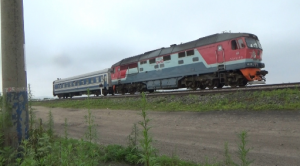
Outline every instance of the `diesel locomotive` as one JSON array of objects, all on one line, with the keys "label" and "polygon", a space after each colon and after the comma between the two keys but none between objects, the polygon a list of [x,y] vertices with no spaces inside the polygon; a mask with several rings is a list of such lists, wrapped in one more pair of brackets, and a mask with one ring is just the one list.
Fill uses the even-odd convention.
[{"label": "diesel locomotive", "polygon": [[[106,69],[106,83],[102,84],[103,95],[118,93],[123,94],[147,91],[151,93],[158,89],[168,89],[187,88],[195,90],[209,88],[209,89],[220,88],[224,86],[237,87],[243,87],[248,84],[264,84],[266,81],[265,75],[269,72],[261,69],[266,67],[262,60],[263,49],[257,36],[249,33],[222,33],[208,36],[189,42],[180,44],[173,44],[168,47],[164,47],[138,55],[123,59],[112,65],[110,69]],[[93,76],[93,72],[87,77],[76,77],[77,81],[69,79],[69,84],[64,85],[63,80],[58,80],[53,83],[53,96],[65,97],[84,94],[91,83]],[[99,95],[101,83],[94,80],[92,94]],[[72,87],[69,91],[64,91],[65,88],[69,88]],[[71,84],[72,80],[79,83]],[[55,89],[60,88],[59,92]]]},{"label": "diesel locomotive", "polygon": [[262,56],[263,50],[258,38],[256,35],[247,33],[223,33],[221,34],[216,34],[201,38],[190,42],[184,43],[178,45],[174,44],[169,47],[165,47],[151,51],[135,56],[124,59],[111,66],[111,81],[116,92],[123,93],[134,93],[137,91],[147,91],[152,92],[157,89],[189,88],[195,90],[198,88],[203,89],[207,88],[211,89],[215,88],[221,88],[224,86],[239,87],[243,87],[247,84],[262,84],[266,81],[265,76],[268,72],[260,69],[266,67],[262,60]]}]

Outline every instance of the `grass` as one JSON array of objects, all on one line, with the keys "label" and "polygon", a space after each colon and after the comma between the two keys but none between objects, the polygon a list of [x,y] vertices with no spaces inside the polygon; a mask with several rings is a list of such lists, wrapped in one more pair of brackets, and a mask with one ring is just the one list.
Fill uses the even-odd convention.
[{"label": "grass", "polygon": [[[300,93],[299,89],[279,89],[281,90],[264,91],[246,92],[242,92],[238,91],[233,93],[227,94],[220,94],[200,96],[200,95],[175,96],[151,97],[147,97],[147,101],[145,109],[149,110],[160,111],[195,111],[200,112],[221,110],[225,111],[232,110],[252,110],[256,111],[265,110],[299,110],[300,106]],[[139,98],[126,98],[118,99],[108,98],[104,98],[102,99],[94,100],[90,99],[82,100],[67,100],[43,102],[34,102],[34,105],[37,105],[49,107],[74,108],[83,108],[100,109],[104,109],[108,108],[110,109],[141,110],[143,107],[141,103]]]}]

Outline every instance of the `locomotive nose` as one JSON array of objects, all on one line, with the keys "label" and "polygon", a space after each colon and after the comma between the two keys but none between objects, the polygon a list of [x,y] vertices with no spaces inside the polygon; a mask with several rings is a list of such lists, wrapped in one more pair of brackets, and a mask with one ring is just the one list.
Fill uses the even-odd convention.
[{"label": "locomotive nose", "polygon": [[246,68],[244,69],[240,69],[240,70],[244,76],[248,81],[249,84],[264,84],[266,80],[265,77],[266,74],[268,74],[268,71],[262,70],[261,70],[258,68]]}]

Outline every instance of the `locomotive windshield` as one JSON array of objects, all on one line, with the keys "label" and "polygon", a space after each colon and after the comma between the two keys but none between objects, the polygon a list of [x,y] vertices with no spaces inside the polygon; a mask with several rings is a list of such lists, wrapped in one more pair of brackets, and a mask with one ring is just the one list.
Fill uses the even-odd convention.
[{"label": "locomotive windshield", "polygon": [[262,49],[261,45],[259,41],[260,40],[258,40],[251,38],[245,38],[248,48],[257,48]]}]

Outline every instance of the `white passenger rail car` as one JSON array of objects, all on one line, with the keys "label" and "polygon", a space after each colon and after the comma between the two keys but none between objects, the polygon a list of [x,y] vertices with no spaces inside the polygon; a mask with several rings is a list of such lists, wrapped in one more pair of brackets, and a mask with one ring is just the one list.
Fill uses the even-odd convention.
[{"label": "white passenger rail car", "polygon": [[59,98],[71,98],[74,96],[80,96],[86,94],[88,89],[90,93],[97,96],[102,95],[106,96],[108,94],[112,94],[113,96],[113,90],[111,82],[111,73],[109,68],[106,69],[102,70],[85,74],[67,78],[62,79],[58,79],[54,81],[53,82],[53,96],[57,96]]}]

